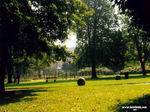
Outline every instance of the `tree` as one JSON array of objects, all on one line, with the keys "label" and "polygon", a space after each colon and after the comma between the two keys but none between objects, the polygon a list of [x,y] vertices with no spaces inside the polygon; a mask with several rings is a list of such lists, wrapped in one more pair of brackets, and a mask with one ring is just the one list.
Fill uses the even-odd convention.
[{"label": "tree", "polygon": [[143,29],[144,31],[149,32],[150,30],[150,16],[149,12],[150,8],[149,6],[150,2],[149,0],[110,0],[112,1],[119,6],[120,9],[130,17],[132,21],[132,25],[138,26],[138,27]]},{"label": "tree", "polygon": [[106,50],[102,53],[104,53],[102,64],[103,65],[111,69],[115,72],[117,72],[123,69],[125,65],[126,59],[127,46],[127,42],[124,36],[123,35],[122,31],[115,31],[113,32],[112,32],[111,36],[105,41],[107,42],[103,44],[103,49]]},{"label": "tree", "polygon": [[43,57],[41,58],[43,59],[37,59],[33,57],[30,57],[28,58],[30,70],[33,70],[38,72],[38,78],[41,78],[41,72],[42,70],[50,65],[51,61],[45,53]]},{"label": "tree", "polygon": [[[68,30],[69,29],[76,24],[76,20],[75,15],[78,19],[78,21],[82,19],[79,19],[81,14],[87,11],[85,7],[82,6],[80,9],[85,9],[84,11],[80,12],[81,11],[76,9],[77,3],[83,4],[78,0],[72,1],[66,0],[64,1],[60,0],[56,1],[52,0],[42,0],[44,1],[35,0],[29,1],[31,0],[1,0],[0,3],[0,58],[0,93],[3,93],[5,89],[4,88],[4,79],[6,72],[7,66],[7,62],[10,63],[8,60],[13,56],[17,58],[25,56],[36,56],[36,58],[41,58],[43,55],[43,53],[47,53],[51,58],[53,60],[60,58],[63,54],[63,49],[58,49],[61,48],[57,46],[56,47],[54,42],[59,39],[59,40],[63,41],[67,38]],[[8,51],[10,50],[11,52]],[[62,53],[61,55],[59,54]]]},{"label": "tree", "polygon": [[150,41],[148,33],[142,29],[134,25],[133,27],[132,22],[128,16],[123,16],[122,20],[123,28],[122,27],[124,34],[125,39],[126,37],[127,43],[127,47],[128,53],[126,54],[128,58],[127,61],[128,63],[132,62],[131,63],[138,61],[140,62],[138,63],[140,63],[143,75],[144,77],[146,74],[145,65],[148,60],[149,60],[150,52],[149,47],[150,49],[149,43]]},{"label": "tree", "polygon": [[[69,54],[65,49],[66,48],[59,48],[57,52],[58,56],[53,57],[53,58],[47,55],[48,54],[43,54],[43,57],[40,59],[38,59],[34,57],[28,57],[28,61],[30,70],[33,70],[38,72],[38,77],[41,78],[41,76],[40,72],[44,70],[44,68],[48,67],[52,64],[50,63],[57,63],[57,61],[61,61],[61,60],[65,61],[68,56],[70,56],[70,52]],[[55,52],[54,54],[56,54]]]},{"label": "tree", "polygon": [[[120,56],[123,56],[125,48],[123,43],[122,40],[122,36],[118,29],[118,22],[117,17],[114,13],[113,7],[112,7],[110,2],[106,0],[93,0],[95,1],[86,0],[86,2],[94,11],[93,15],[87,18],[85,18],[86,23],[86,27],[79,27],[77,28],[78,46],[76,49],[76,53],[78,54],[77,61],[77,63],[80,67],[91,66],[92,70],[92,78],[97,78],[96,71],[96,66],[102,64],[106,66],[110,65],[116,66],[116,62],[118,64],[117,66],[123,65],[119,63],[124,63],[124,60]],[[115,61],[111,63],[111,59]],[[116,52],[119,55],[115,55]],[[109,50],[112,49],[113,49],[113,51]],[[119,58],[121,58],[119,61],[118,57]],[[118,43],[121,42],[121,44]]]},{"label": "tree", "polygon": [[149,42],[150,42],[149,36],[148,36],[146,32],[145,32],[141,29],[133,27],[130,27],[129,29],[129,33],[128,38],[130,38],[130,40],[135,47],[136,55],[137,56],[141,66],[143,75],[144,76],[146,75],[146,71],[145,66],[146,63],[149,58],[150,54],[150,49],[149,51],[150,46]]}]

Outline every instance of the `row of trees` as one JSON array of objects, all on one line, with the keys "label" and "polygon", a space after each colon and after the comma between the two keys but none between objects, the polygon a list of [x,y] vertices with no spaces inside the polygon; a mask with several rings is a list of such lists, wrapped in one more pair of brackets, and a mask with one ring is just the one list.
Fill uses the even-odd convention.
[{"label": "row of trees", "polygon": [[64,41],[67,37],[69,28],[70,29],[74,29],[76,25],[76,23],[81,24],[83,24],[82,17],[84,15],[88,15],[89,10],[88,7],[79,0],[72,0],[74,1],[66,0],[11,0],[1,0],[0,3],[0,93],[3,93],[5,89],[4,88],[4,78],[7,70],[11,80],[11,71],[13,67],[14,60],[18,59],[18,58],[27,60],[27,57],[33,57],[37,59],[44,59],[42,58],[46,55],[45,54],[49,57],[49,60],[53,60],[52,61],[64,59],[68,53],[66,53],[65,49],[59,46],[56,46],[55,43],[56,40]]},{"label": "row of trees", "polygon": [[137,60],[139,61],[141,66],[143,75],[146,75],[145,65],[149,58],[150,54],[150,43],[148,33],[146,32],[142,29],[131,23],[133,23],[132,19],[131,18],[125,15],[121,16],[118,11],[116,7],[114,8],[109,0],[96,0],[92,1],[88,0],[85,0],[86,4],[91,8],[93,9],[93,14],[89,17],[85,17],[84,19],[86,23],[87,24],[83,27],[79,26],[77,27],[77,31],[78,45],[75,51],[76,55],[77,53],[77,58],[76,62],[78,66],[78,67],[83,68],[88,66],[92,68],[92,78],[97,78],[96,71],[96,66],[102,65],[107,67],[111,69],[116,72],[119,71],[124,68],[126,64]]}]

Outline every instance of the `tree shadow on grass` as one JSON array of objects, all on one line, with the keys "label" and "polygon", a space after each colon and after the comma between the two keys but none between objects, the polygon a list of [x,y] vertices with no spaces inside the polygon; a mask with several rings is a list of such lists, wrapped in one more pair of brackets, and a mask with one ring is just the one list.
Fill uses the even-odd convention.
[{"label": "tree shadow on grass", "polygon": [[46,85],[47,83],[43,81],[44,82],[30,82],[26,83],[14,84],[7,84],[4,86],[8,87],[13,85],[14,86],[33,86],[42,85]]},{"label": "tree shadow on grass", "polygon": [[[150,77],[150,75],[142,76],[144,75],[137,75],[129,74],[129,79],[125,79],[125,76],[123,75],[121,75],[121,80],[126,80],[135,79],[148,78]],[[97,81],[102,80],[116,80],[115,77],[115,75],[113,75],[109,76],[109,75],[106,77],[100,76],[99,74],[99,77],[95,79],[91,79],[90,77],[85,79],[88,80]]]},{"label": "tree shadow on grass", "polygon": [[116,109],[117,107],[116,112],[150,112],[150,94],[146,95],[142,96],[144,97],[135,98],[137,99],[130,100],[126,103],[122,104],[118,104],[116,107]]},{"label": "tree shadow on grass", "polygon": [[37,92],[45,92],[48,90],[39,88],[34,89],[30,89],[26,88],[27,89],[21,88],[19,89],[10,89],[10,90],[5,92],[4,94],[0,94],[0,106],[9,104],[10,103],[14,103],[23,101],[28,102],[26,101],[31,101],[36,99],[36,97],[33,97],[38,95]]},{"label": "tree shadow on grass", "polygon": [[6,84],[5,86],[8,88],[12,88],[12,86],[22,87],[27,86],[29,87],[34,86],[34,87],[37,86],[45,85],[50,84],[65,83],[75,82],[77,80],[57,80],[56,82],[52,81],[47,82],[43,81],[35,82],[31,82],[16,84]]}]

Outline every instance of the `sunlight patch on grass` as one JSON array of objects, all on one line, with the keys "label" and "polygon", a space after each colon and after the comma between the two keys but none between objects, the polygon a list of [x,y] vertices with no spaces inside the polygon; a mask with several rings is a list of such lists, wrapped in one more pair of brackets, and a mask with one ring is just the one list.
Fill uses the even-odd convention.
[{"label": "sunlight patch on grass", "polygon": [[[0,112],[111,112],[116,111],[116,107],[118,104],[122,104],[128,102],[128,101],[147,94],[150,94],[150,85],[148,84],[141,84],[139,83],[150,82],[150,78],[143,78],[139,79],[133,79],[125,80],[125,79],[117,81],[115,80],[89,80],[87,81],[85,86],[77,86],[77,85],[76,81],[50,83],[36,82],[31,82],[21,83],[21,85],[9,85],[6,90],[12,91],[16,91],[16,93],[11,96],[17,99],[13,99],[13,103],[10,103],[12,99],[13,98],[9,98],[10,102],[1,102],[0,105]],[[18,99],[16,98],[19,97]]]}]

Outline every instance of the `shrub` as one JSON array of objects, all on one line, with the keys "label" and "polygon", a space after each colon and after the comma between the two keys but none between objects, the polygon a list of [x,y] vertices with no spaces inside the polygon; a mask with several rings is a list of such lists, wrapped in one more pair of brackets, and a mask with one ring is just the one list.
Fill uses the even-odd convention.
[{"label": "shrub", "polygon": [[82,86],[85,85],[85,79],[86,78],[80,77],[77,81],[78,86]]},{"label": "shrub", "polygon": [[115,78],[116,80],[120,80],[121,78],[120,74],[117,74]]},{"label": "shrub", "polygon": [[123,74],[125,75],[125,79],[128,79],[129,78],[129,74],[130,73],[126,72]]}]

